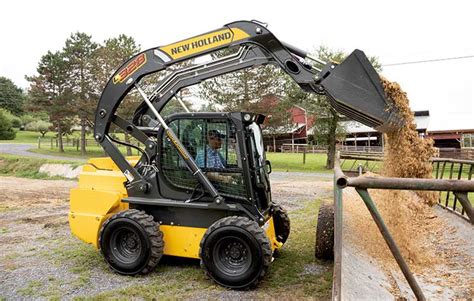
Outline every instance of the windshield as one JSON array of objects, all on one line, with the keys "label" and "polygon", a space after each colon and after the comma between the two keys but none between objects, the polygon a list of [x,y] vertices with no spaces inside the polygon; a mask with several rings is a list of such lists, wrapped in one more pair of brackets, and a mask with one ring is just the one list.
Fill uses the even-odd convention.
[{"label": "windshield", "polygon": [[265,162],[264,151],[264,147],[262,133],[260,128],[259,125],[254,122],[249,127],[253,135],[256,150],[258,157],[258,161],[257,163],[259,167],[260,167],[264,166]]}]

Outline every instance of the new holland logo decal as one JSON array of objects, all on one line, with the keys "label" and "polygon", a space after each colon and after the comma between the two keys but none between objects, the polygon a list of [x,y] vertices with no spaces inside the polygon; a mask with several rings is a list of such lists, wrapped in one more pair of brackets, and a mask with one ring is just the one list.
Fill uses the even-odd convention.
[{"label": "new holland logo decal", "polygon": [[122,83],[130,76],[134,73],[145,64],[147,60],[146,57],[145,53],[142,53],[134,59],[129,63],[128,63],[126,67],[119,71],[117,75],[115,75],[113,79],[113,83],[116,84]]},{"label": "new holland logo decal", "polygon": [[203,51],[230,44],[231,42],[241,40],[250,36],[247,33],[240,29],[236,28],[230,29],[225,29],[202,35],[179,42],[158,48],[161,50],[173,59],[178,59],[189,55],[196,54]]}]

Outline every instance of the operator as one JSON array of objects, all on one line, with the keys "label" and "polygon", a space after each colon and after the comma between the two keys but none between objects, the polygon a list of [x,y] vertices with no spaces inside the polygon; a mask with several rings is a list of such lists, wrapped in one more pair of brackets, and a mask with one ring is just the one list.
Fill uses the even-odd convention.
[{"label": "operator", "polygon": [[[208,131],[207,136],[207,141],[206,150],[199,151],[196,157],[196,164],[201,168],[205,167],[208,168],[212,168],[225,169],[226,161],[220,153],[219,150],[222,146],[222,140],[225,136],[218,131],[213,129]],[[226,175],[222,175],[217,172],[207,172],[206,175],[211,180],[218,181],[229,184],[233,181],[232,176]]]},{"label": "operator", "polygon": [[[204,151],[200,151],[197,155],[195,160],[197,165],[201,168],[205,167],[210,168],[220,168],[225,169],[225,160],[220,153],[219,150],[222,146],[222,140],[225,136],[216,130],[209,130],[207,135],[207,139],[208,143],[206,146],[206,157]],[[205,162],[206,158],[207,160],[206,165]]]}]

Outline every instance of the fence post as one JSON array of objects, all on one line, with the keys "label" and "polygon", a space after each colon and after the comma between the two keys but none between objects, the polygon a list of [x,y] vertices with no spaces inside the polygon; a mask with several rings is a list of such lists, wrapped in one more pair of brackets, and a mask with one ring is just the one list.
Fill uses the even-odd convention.
[{"label": "fence post", "polygon": [[303,165],[305,165],[306,161],[306,148],[303,148]]},{"label": "fence post", "polygon": [[53,138],[51,138],[50,142],[51,140],[51,149],[53,149]]},{"label": "fence post", "polygon": [[41,137],[38,137],[38,149],[42,148],[41,147]]}]

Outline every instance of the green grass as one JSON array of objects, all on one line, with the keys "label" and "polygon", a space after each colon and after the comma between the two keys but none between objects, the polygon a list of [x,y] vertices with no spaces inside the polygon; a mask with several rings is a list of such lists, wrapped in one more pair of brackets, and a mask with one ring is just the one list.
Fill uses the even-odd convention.
[{"label": "green grass", "polygon": [[306,161],[303,165],[303,153],[278,153],[270,152],[266,154],[267,159],[271,162],[272,169],[276,171],[301,172],[316,172],[331,173],[332,171],[325,168],[327,155],[325,154],[306,154]]},{"label": "green grass", "polygon": [[28,178],[37,179],[64,179],[61,177],[50,177],[48,174],[39,172],[40,167],[44,164],[49,163],[54,163],[71,164],[72,167],[76,167],[80,165],[80,162],[68,162],[57,160],[42,159],[2,154],[0,154],[0,176],[12,176]]},{"label": "green grass", "polygon": [[[439,203],[446,207],[446,199],[448,199],[448,201],[447,206],[453,209],[455,196],[453,192],[449,192],[449,196],[448,197],[448,192],[444,191],[443,190],[440,194],[440,198],[441,202]],[[460,213],[462,212],[462,208],[463,208],[461,203],[458,198],[456,202],[456,206],[455,210]],[[468,199],[473,207],[474,205],[474,192],[469,192],[468,195]]]},{"label": "green grass", "polygon": [[[93,145],[95,146],[88,146],[86,149],[86,155],[81,155],[80,150],[74,147],[67,147],[69,146],[64,147],[64,153],[59,152],[58,148],[51,149],[50,147],[44,148],[39,149],[35,148],[28,150],[31,152],[43,154],[74,158],[85,159],[97,157],[104,157],[108,156],[104,151],[102,147]],[[126,155],[126,147],[122,146],[119,146],[119,149],[123,155]],[[132,148],[132,155],[137,155],[138,151]]]},{"label": "green grass", "polygon": [[[17,130],[16,132],[16,136],[14,140],[0,140],[0,143],[38,143],[38,137],[41,137],[41,134],[39,132],[27,131],[21,131]],[[49,139],[54,138],[55,134],[55,133],[51,132],[47,132],[49,133],[46,133],[44,138],[41,139],[45,141]]]},{"label": "green grass", "polygon": [[[331,173],[332,171],[325,168],[327,154],[306,154],[306,163],[303,165],[303,154],[287,153],[267,153],[267,159],[271,161],[273,171],[304,172],[316,172]],[[79,151],[72,147],[65,147],[65,152],[61,153],[56,149],[50,149],[49,147],[40,149],[31,149],[30,152],[52,155],[56,155],[60,156],[85,159],[93,157],[103,157],[106,155],[100,146],[87,146],[87,152],[86,156],[81,156],[80,151]],[[120,147],[121,152],[125,155],[126,151],[126,147]],[[137,155],[137,150],[132,150],[132,155]]]},{"label": "green grass", "polygon": [[64,153],[62,153],[56,148],[51,149],[48,145],[46,148],[40,148],[42,149],[34,148],[29,150],[30,152],[42,154],[59,156],[66,157],[82,159],[86,159],[96,157],[102,157],[106,156],[102,148],[97,146],[90,146],[86,148],[87,153],[83,156],[75,147],[64,147]]},{"label": "green grass", "polygon": [[32,280],[24,287],[18,291],[21,296],[30,297],[36,296],[43,286],[42,282],[36,280]]},{"label": "green grass", "polygon": [[344,171],[357,171],[359,165],[363,165],[362,166],[365,171],[369,171],[377,173],[381,170],[382,166],[382,162],[380,161],[355,160],[349,159],[342,159],[341,162],[341,169]]}]

